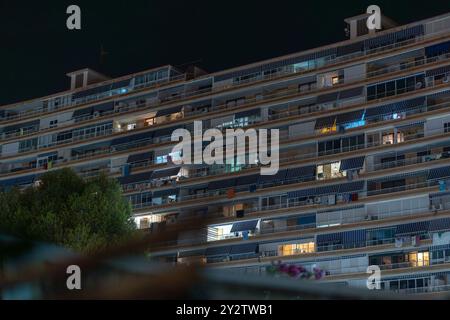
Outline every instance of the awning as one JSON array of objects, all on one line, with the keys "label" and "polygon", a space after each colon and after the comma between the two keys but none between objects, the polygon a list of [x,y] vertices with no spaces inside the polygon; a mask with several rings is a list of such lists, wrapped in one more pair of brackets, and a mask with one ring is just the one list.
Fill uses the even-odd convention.
[{"label": "awning", "polygon": [[91,115],[93,114],[94,110],[94,108],[92,107],[87,107],[89,108],[79,109],[75,110],[73,113],[72,118],[77,118],[86,116]]},{"label": "awning", "polygon": [[153,198],[159,198],[176,195],[177,197],[179,193],[179,189],[168,189],[166,190],[155,191],[153,194]]},{"label": "awning", "polygon": [[153,157],[153,152],[147,152],[143,153],[131,155],[128,158],[127,163],[135,163],[141,161],[143,161],[154,158]]},{"label": "awning", "polygon": [[440,167],[442,168],[438,168],[432,169],[430,170],[428,175],[427,180],[433,180],[441,178],[446,178],[450,177],[450,167]]},{"label": "awning", "polygon": [[362,41],[354,43],[345,46],[341,46],[337,48],[337,56],[342,56],[357,52],[363,51],[364,49],[364,42]]},{"label": "awning", "polygon": [[0,181],[0,185],[3,187],[7,187],[20,186],[32,184],[35,181],[36,177],[35,175],[30,175],[28,176],[18,177],[16,178],[5,180]]},{"label": "awning", "polygon": [[442,67],[431,70],[426,71],[426,77],[434,76],[439,75],[445,74],[450,72],[450,66],[446,66]]},{"label": "awning", "polygon": [[231,246],[223,246],[219,247],[210,247],[206,249],[206,256],[214,256],[223,255],[227,255],[229,254],[231,250]]},{"label": "awning", "polygon": [[339,92],[339,100],[349,99],[350,98],[362,95],[363,93],[364,87],[355,87],[357,88],[353,88]]},{"label": "awning", "polygon": [[147,140],[151,138],[153,136],[153,132],[145,132],[143,133],[137,134],[129,136],[122,137],[114,139],[111,142],[111,146],[114,146],[129,143],[135,142],[143,140]]},{"label": "awning", "polygon": [[109,85],[105,85],[96,87],[79,92],[74,93],[72,96],[72,100],[75,100],[93,95],[100,94],[109,91],[111,88],[111,84],[107,84]]},{"label": "awning", "polygon": [[348,231],[343,233],[343,240],[344,248],[347,247],[351,248],[354,247],[361,247],[366,245],[366,230],[351,230],[353,231]]},{"label": "awning", "polygon": [[339,193],[344,193],[360,191],[364,189],[364,181],[356,181],[354,182],[346,183],[339,185]]},{"label": "awning", "polygon": [[315,171],[316,167],[315,165],[312,165],[303,167],[296,168],[292,168],[287,170],[287,174],[286,179],[291,180],[289,179],[301,178],[305,178],[314,177],[315,175]]},{"label": "awning", "polygon": [[175,126],[177,127],[172,127],[160,129],[153,132],[154,133],[154,137],[164,137],[171,136],[173,132],[177,129],[181,129],[185,127],[183,126]]},{"label": "awning", "polygon": [[384,46],[398,42],[396,41],[400,42],[424,34],[424,29],[423,25],[419,25],[410,28],[393,33],[391,33],[365,40],[365,45],[364,43],[366,49],[370,49],[376,47]]},{"label": "awning", "polygon": [[107,102],[109,103],[105,103],[97,105],[94,106],[93,109],[94,112],[100,112],[100,113],[114,110],[114,102]]},{"label": "awning", "polygon": [[259,179],[260,174],[253,174],[255,175],[244,176],[236,178],[236,183],[235,181],[236,186],[249,185],[253,184],[257,184]]},{"label": "awning", "polygon": [[153,179],[167,178],[170,177],[178,175],[180,168],[178,167],[174,167],[172,168],[156,171],[154,171],[151,177]]},{"label": "awning", "polygon": [[340,170],[341,172],[344,171],[348,170],[359,169],[363,167],[364,165],[365,156],[360,156],[362,157],[358,157],[347,159],[345,159],[341,161]]},{"label": "awning", "polygon": [[412,109],[418,106],[423,106],[425,102],[425,97],[421,97],[413,99],[399,102],[381,106],[370,108],[366,110],[366,118],[369,118],[377,116],[403,112],[409,110],[407,109]]},{"label": "awning", "polygon": [[38,120],[30,121],[32,122],[21,123],[14,125],[9,126],[1,129],[0,130],[2,132],[8,133],[18,131],[23,128],[38,127],[40,124],[40,119],[36,119]]},{"label": "awning", "polygon": [[298,225],[308,225],[315,224],[316,222],[316,214],[307,214],[309,215],[305,215],[298,217],[297,221]]},{"label": "awning", "polygon": [[425,52],[427,57],[439,55],[450,52],[450,41],[447,41],[447,42],[436,44],[425,48]]},{"label": "awning", "polygon": [[208,184],[208,190],[216,190],[234,187],[236,184],[236,179],[229,179],[225,180],[213,181]]},{"label": "awning", "polygon": [[129,184],[133,183],[146,182],[150,181],[152,174],[152,172],[143,172],[145,173],[141,173],[118,178],[119,183],[123,185]]},{"label": "awning", "polygon": [[329,93],[318,96],[317,100],[317,104],[328,103],[328,102],[337,101],[339,92],[331,92],[333,93]]},{"label": "awning", "polygon": [[120,89],[118,88],[128,87],[130,84],[131,79],[125,79],[127,80],[123,80],[116,82],[114,82],[111,86],[111,90]]},{"label": "awning", "polygon": [[231,255],[244,254],[252,254],[257,253],[258,247],[258,243],[245,243],[247,244],[236,245],[232,246],[230,252]]},{"label": "awning", "polygon": [[443,219],[439,219],[430,221],[429,230],[431,232],[441,231],[445,231],[450,230],[450,218],[441,218]]},{"label": "awning", "polygon": [[317,240],[316,238],[317,246],[319,246],[332,242],[337,242],[342,241],[343,235],[342,233],[333,233],[329,234],[325,234],[317,235]]},{"label": "awning", "polygon": [[331,185],[320,187],[315,190],[317,196],[318,195],[323,195],[336,194],[339,190],[339,184],[334,184],[336,185]]},{"label": "awning", "polygon": [[421,221],[423,222],[418,222],[406,224],[404,224],[397,226],[395,234],[396,236],[403,235],[407,235],[427,232],[429,230],[430,222],[431,221]]},{"label": "awning", "polygon": [[170,108],[157,111],[155,118],[156,117],[166,116],[168,115],[181,112],[183,108],[183,106],[179,106],[171,108]]},{"label": "awning", "polygon": [[263,184],[261,185],[272,183],[280,182],[285,180],[286,178],[287,170],[285,169],[281,170],[280,170],[274,175],[260,175],[259,180],[259,184]]},{"label": "awning", "polygon": [[234,223],[232,227],[230,232],[232,233],[235,232],[250,231],[254,231],[255,230],[258,223],[258,220],[253,220],[249,221],[243,221]]}]

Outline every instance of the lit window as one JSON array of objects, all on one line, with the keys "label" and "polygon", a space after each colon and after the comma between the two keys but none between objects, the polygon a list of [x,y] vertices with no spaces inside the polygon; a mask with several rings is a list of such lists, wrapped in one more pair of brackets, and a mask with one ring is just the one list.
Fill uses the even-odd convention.
[{"label": "lit window", "polygon": [[339,83],[339,77],[337,76],[333,77],[332,78],[332,85],[335,85]]},{"label": "lit window", "polygon": [[136,127],[136,123],[130,123],[132,124],[128,124],[127,127],[127,131],[134,130]]},{"label": "lit window", "polygon": [[278,250],[280,256],[286,256],[295,255],[299,254],[312,253],[315,251],[315,247],[314,242],[310,242],[308,243],[296,244],[292,244],[280,245]]}]

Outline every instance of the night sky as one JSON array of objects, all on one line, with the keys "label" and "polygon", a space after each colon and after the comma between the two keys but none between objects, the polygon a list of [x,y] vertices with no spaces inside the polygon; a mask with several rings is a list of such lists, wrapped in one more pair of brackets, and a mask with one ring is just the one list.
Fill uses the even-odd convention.
[{"label": "night sky", "polygon": [[[113,1],[93,0],[86,1],[44,0],[25,1],[15,0],[0,0],[1,78],[0,105],[43,96],[67,89],[69,84],[65,73],[79,69],[89,67],[114,77],[168,64],[177,66],[193,63],[210,72],[216,71],[344,40],[344,18],[364,13],[368,5],[375,4],[380,6],[383,14],[402,24],[450,12],[450,0],[379,0],[373,1],[357,0],[347,1],[291,0],[255,1],[251,0],[229,1],[211,0],[158,1],[144,0]],[[69,31],[66,27],[66,8],[72,4],[80,5],[82,12],[82,31]],[[100,54],[102,45],[107,53],[101,64]]]}]

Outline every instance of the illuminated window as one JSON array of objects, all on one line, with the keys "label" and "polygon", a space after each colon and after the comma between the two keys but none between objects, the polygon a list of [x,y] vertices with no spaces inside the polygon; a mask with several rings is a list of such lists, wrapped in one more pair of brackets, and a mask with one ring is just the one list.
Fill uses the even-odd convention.
[{"label": "illuminated window", "polygon": [[429,264],[429,252],[412,252],[410,253],[409,254],[409,260],[411,264],[411,266],[416,267],[428,266]]},{"label": "illuminated window", "polygon": [[317,180],[322,180],[336,178],[345,176],[345,174],[344,173],[340,171],[340,166],[341,162],[339,161],[337,162],[320,165],[317,166]]},{"label": "illuminated window", "polygon": [[130,123],[132,124],[128,124],[127,127],[127,131],[134,130],[136,127],[136,123]]},{"label": "illuminated window", "polygon": [[336,120],[335,118],[333,125],[330,127],[325,127],[320,130],[320,133],[324,134],[328,133],[335,132],[337,131],[337,127]]},{"label": "illuminated window", "polygon": [[333,78],[332,76],[332,85],[338,84],[339,82],[339,77],[338,76],[334,76]]},{"label": "illuminated window", "polygon": [[145,122],[145,126],[151,126],[155,124],[155,118],[148,118],[150,119],[145,119],[144,124]]},{"label": "illuminated window", "polygon": [[315,247],[314,242],[310,242],[308,243],[296,244],[292,244],[280,245],[278,249],[280,257],[281,256],[286,256],[295,255],[299,254],[312,253],[315,251]]}]

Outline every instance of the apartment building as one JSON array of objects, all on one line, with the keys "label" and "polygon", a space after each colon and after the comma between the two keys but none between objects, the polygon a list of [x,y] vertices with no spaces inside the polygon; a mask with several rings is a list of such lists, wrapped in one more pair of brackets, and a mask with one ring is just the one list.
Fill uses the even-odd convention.
[{"label": "apartment building", "polygon": [[[86,179],[104,172],[118,180],[133,208],[136,225],[146,232],[161,230],[165,225],[201,218],[208,222],[206,227],[180,235],[178,241],[153,254],[154,258],[171,264],[199,262],[210,268],[226,269],[231,272],[264,275],[268,266],[279,260],[308,268],[319,267],[325,271],[324,281],[349,286],[366,287],[368,265],[379,265],[382,271],[381,288],[398,292],[438,294],[450,290],[450,13],[402,26],[390,25],[375,33],[364,28],[366,15],[346,19],[350,29],[351,39],[318,48],[211,74],[195,68],[187,72],[166,66],[111,80],[89,68],[70,73],[71,88],[65,92],[0,108],[0,186],[4,189],[30,186],[39,183],[40,174],[69,166]],[[173,152],[172,132],[179,128],[193,130],[193,121],[202,121],[203,128],[267,128],[280,130],[280,169],[276,175],[260,175],[259,163],[241,164],[235,162],[222,165],[177,165],[172,161],[182,155]]]}]

